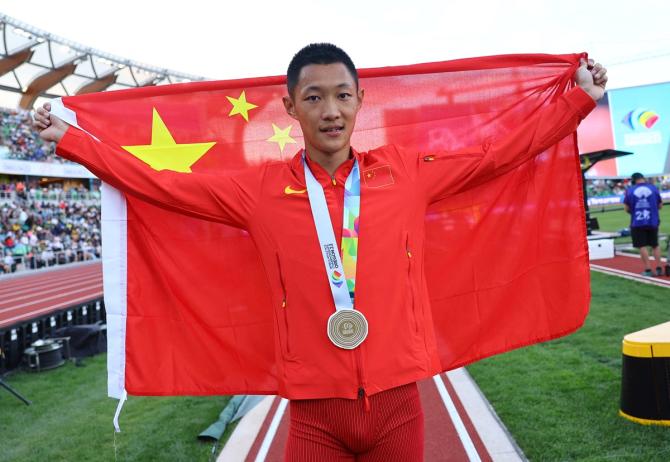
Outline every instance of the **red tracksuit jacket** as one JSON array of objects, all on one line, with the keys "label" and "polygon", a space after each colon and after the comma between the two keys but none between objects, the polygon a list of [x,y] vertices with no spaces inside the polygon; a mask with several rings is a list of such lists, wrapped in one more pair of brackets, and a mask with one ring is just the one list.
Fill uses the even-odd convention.
[{"label": "red tracksuit jacket", "polygon": [[[70,127],[56,149],[60,155],[85,166],[104,181],[124,192],[170,210],[246,229],[255,242],[272,292],[275,324],[275,347],[280,395],[292,399],[336,397],[354,398],[363,394],[369,395],[441,372],[424,274],[424,219],[427,206],[436,200],[482,183],[523,163],[573,132],[579,123],[595,106],[593,99],[576,87],[539,112],[503,139],[493,143],[450,152],[422,154],[404,152],[394,146],[386,146],[366,152],[352,152],[361,167],[361,211],[355,307],[363,313],[369,322],[369,334],[365,342],[354,350],[342,350],[331,344],[326,333],[327,320],[334,308],[308,200],[300,151],[290,162],[271,162],[227,176],[154,170],[124,151],[113,149]],[[340,166],[332,178],[315,162],[308,163],[324,190],[338,245],[342,234],[344,183],[353,165],[351,159]]]}]

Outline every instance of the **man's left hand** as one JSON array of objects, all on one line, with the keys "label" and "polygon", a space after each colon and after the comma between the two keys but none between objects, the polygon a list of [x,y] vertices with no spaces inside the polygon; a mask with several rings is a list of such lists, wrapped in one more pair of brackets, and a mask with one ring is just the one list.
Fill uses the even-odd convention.
[{"label": "man's left hand", "polygon": [[605,87],[608,79],[607,74],[607,70],[600,64],[591,59],[586,60],[582,58],[580,61],[580,66],[575,73],[575,82],[596,101],[597,101],[603,97],[605,92]]}]

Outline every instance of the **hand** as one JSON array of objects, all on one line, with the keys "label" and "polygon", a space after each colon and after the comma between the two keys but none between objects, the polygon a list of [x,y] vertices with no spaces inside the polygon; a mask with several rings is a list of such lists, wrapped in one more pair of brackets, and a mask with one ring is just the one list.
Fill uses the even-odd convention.
[{"label": "hand", "polygon": [[597,101],[603,97],[605,92],[605,87],[608,79],[607,74],[607,70],[600,64],[591,59],[587,60],[582,58],[580,61],[580,66],[575,73],[574,77],[577,84],[596,101]]},{"label": "hand", "polygon": [[68,127],[67,124],[57,117],[50,114],[51,104],[47,102],[42,107],[37,109],[34,116],[33,127],[39,131],[39,136],[46,141],[53,141],[58,143],[64,135]]}]

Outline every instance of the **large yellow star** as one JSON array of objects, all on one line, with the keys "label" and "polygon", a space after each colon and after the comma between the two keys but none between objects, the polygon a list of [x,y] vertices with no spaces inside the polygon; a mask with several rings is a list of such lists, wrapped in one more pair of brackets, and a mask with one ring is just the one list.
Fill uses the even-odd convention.
[{"label": "large yellow star", "polygon": [[290,136],[290,132],[292,128],[292,125],[290,125],[284,129],[280,129],[278,126],[273,123],[272,126],[274,132],[273,136],[267,139],[268,142],[274,142],[278,143],[279,148],[282,153],[286,144],[291,143],[296,143],[296,141]]},{"label": "large yellow star", "polygon": [[153,110],[152,124],[151,145],[121,146],[126,150],[156,170],[170,170],[183,173],[191,173],[191,166],[205,154],[216,143],[214,142],[183,144],[177,144],[155,108]]},{"label": "large yellow star", "polygon": [[246,98],[245,91],[242,91],[238,99],[227,96],[226,97],[233,106],[228,116],[231,117],[234,115],[239,114],[248,122],[249,120],[248,111],[258,107],[257,105],[247,102]]}]

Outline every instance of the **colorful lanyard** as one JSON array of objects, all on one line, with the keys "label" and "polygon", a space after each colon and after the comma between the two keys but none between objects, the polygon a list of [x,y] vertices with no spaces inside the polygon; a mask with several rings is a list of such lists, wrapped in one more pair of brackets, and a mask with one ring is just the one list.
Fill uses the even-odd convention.
[{"label": "colorful lanyard", "polygon": [[341,244],[342,258],[340,256],[323,189],[307,165],[303,154],[306,183],[313,218],[321,247],[324,264],[329,278],[329,284],[337,310],[353,308],[355,287],[360,207],[360,177],[357,159],[345,183],[342,239]]},{"label": "colorful lanyard", "polygon": [[342,242],[342,259],[339,252],[323,189],[308,167],[303,151],[303,161],[307,191],[325,268],[334,302],[336,311],[329,320],[328,335],[335,345],[341,348],[352,349],[359,345],[367,335],[367,322],[362,314],[354,309],[355,284],[356,276],[360,206],[360,175],[358,161],[354,160],[354,165],[345,183]]}]

